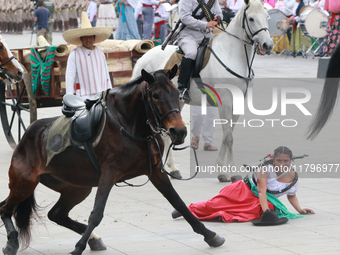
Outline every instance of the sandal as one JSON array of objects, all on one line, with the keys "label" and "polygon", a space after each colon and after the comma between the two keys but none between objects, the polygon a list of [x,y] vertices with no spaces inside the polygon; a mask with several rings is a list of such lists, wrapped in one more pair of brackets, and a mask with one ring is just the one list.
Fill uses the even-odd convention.
[{"label": "sandal", "polygon": [[192,139],[191,146],[192,148],[197,150],[199,147],[199,137],[193,137]]},{"label": "sandal", "polygon": [[204,147],[204,151],[217,151],[218,149],[210,144],[205,144]]}]

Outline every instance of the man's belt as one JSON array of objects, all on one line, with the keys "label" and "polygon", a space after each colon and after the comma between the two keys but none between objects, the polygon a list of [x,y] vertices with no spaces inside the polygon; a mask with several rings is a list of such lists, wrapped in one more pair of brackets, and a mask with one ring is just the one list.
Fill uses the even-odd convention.
[{"label": "man's belt", "polygon": [[113,2],[103,2],[100,4],[113,4]]},{"label": "man's belt", "polygon": [[213,5],[215,2],[215,0],[208,0],[210,1],[206,4],[204,0],[197,0],[199,4],[199,6],[202,10],[202,14],[193,16],[195,19],[202,20],[205,16],[208,22],[213,20],[214,19],[214,15],[211,13],[211,9]]},{"label": "man's belt", "polygon": [[166,20],[165,20],[155,23],[154,24],[156,28],[156,38],[159,38],[160,26],[164,24],[166,24]]},{"label": "man's belt", "polygon": [[[298,175],[296,171],[295,173],[295,177],[294,179],[289,186],[288,186],[282,190],[280,191],[272,191],[267,189],[267,192],[271,194],[278,194],[283,193],[287,191],[291,188],[296,184],[298,180]],[[251,190],[251,184],[249,180],[249,178],[250,177],[246,176],[243,181],[247,184],[247,185]],[[252,176],[252,180],[254,184],[255,185],[257,186],[256,178],[255,180],[253,173]]]},{"label": "man's belt", "polygon": [[149,5],[143,4],[143,7],[153,7],[153,5]]}]

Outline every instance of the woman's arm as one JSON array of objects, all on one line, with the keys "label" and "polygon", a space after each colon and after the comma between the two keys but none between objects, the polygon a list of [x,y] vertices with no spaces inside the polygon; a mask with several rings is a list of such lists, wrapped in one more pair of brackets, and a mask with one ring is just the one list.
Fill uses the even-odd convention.
[{"label": "woman's arm", "polygon": [[311,209],[306,208],[302,209],[300,206],[299,202],[296,195],[287,195],[287,197],[292,206],[301,214],[307,214],[309,213],[314,214],[314,211]]},{"label": "woman's arm", "polygon": [[268,206],[266,191],[267,191],[267,186],[268,172],[264,169],[266,168],[261,168],[261,171],[259,171],[258,176],[257,183],[259,198],[260,204],[263,211],[263,212],[270,208]]},{"label": "woman's arm", "polygon": [[69,54],[69,55],[67,63],[65,78],[66,88],[66,94],[72,94],[76,93],[75,89],[76,77],[76,54],[74,50]]}]

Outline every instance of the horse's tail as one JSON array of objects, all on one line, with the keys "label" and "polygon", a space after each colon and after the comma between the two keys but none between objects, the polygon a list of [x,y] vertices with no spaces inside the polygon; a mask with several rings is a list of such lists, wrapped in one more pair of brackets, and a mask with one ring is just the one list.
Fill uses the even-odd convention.
[{"label": "horse's tail", "polygon": [[25,200],[19,203],[15,209],[14,208],[13,216],[14,216],[17,228],[18,228],[19,238],[24,247],[27,248],[30,242],[31,238],[31,220],[32,214],[36,214],[38,207],[35,200],[34,193],[32,193],[32,195]]},{"label": "horse's tail", "polygon": [[311,124],[308,129],[307,139],[314,139],[325,125],[331,115],[332,112],[338,97],[338,93],[340,82],[340,44],[339,44],[333,54],[330,60],[326,75],[324,86],[319,105],[318,110]]}]

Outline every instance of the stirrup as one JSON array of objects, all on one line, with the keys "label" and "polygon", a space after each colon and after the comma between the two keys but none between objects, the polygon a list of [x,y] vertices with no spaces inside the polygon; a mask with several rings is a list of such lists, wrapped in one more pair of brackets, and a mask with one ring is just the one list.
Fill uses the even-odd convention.
[{"label": "stirrup", "polygon": [[184,89],[179,89],[180,94],[179,95],[179,99],[182,100],[186,101],[190,101],[190,99],[189,92],[187,88],[182,88]]}]

